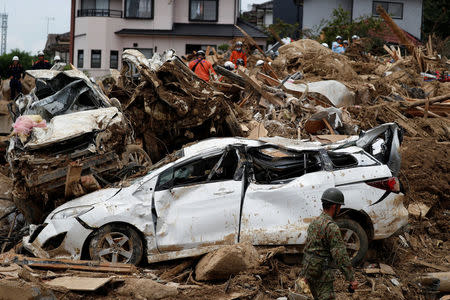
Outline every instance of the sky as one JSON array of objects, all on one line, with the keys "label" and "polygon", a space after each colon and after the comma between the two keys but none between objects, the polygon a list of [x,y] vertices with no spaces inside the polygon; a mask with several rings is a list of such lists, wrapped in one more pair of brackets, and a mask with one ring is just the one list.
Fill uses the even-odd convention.
[{"label": "sky", "polygon": [[0,0],[0,11],[2,12],[6,9],[8,16],[7,51],[17,48],[36,54],[39,50],[43,50],[47,39],[47,17],[54,18],[48,22],[50,33],[62,33],[70,31],[70,0]]},{"label": "sky", "polygon": [[[36,54],[39,50],[43,50],[47,39],[47,23],[49,26],[49,33],[62,33],[70,31],[70,0],[0,0],[0,12],[7,11],[8,17],[7,51],[17,48]],[[246,10],[249,4],[256,3],[261,3],[268,0],[241,0],[243,10]]]}]

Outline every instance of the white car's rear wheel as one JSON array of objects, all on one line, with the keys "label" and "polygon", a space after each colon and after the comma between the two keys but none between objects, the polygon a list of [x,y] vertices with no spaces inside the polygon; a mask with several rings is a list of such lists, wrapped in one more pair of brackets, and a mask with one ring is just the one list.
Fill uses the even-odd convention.
[{"label": "white car's rear wheel", "polygon": [[89,246],[89,252],[91,259],[114,263],[128,263],[137,265],[141,261],[143,254],[143,243],[138,233],[132,228],[130,226],[117,224],[111,224],[100,228],[95,232],[90,241]]},{"label": "white car's rear wheel", "polygon": [[347,251],[352,262],[354,266],[359,264],[364,258],[368,250],[368,239],[367,234],[360,224],[352,220],[348,219],[339,219],[335,221],[340,228],[342,237],[346,245]]}]

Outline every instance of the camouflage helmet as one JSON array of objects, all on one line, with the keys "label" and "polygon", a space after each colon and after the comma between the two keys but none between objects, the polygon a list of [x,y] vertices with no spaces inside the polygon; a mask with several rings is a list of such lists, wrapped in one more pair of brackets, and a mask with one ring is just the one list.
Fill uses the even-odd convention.
[{"label": "camouflage helmet", "polygon": [[342,192],[339,189],[335,188],[329,188],[323,192],[321,199],[322,203],[327,202],[335,204],[344,205],[344,196]]}]

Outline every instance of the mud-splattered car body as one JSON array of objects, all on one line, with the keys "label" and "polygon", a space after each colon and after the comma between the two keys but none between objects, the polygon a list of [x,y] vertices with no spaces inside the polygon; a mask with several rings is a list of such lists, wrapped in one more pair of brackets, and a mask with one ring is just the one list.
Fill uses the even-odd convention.
[{"label": "mud-splattered car body", "polygon": [[394,124],[385,124],[359,136],[351,137],[341,142],[325,145],[318,142],[308,142],[276,138],[261,140],[251,140],[240,138],[209,139],[185,148],[155,165],[153,171],[124,188],[104,189],[64,204],[53,211],[47,218],[44,224],[33,228],[30,236],[25,237],[23,246],[39,257],[68,257],[79,260],[85,254],[93,233],[109,224],[125,224],[138,231],[144,242],[148,261],[153,262],[198,255],[227,244],[249,241],[256,245],[304,245],[308,225],[321,211],[321,195],[328,187],[338,187],[345,194],[345,204],[341,213],[358,222],[365,230],[369,239],[382,239],[390,236],[407,224],[408,213],[404,206],[397,178],[400,162],[398,151],[401,139],[398,127]]}]

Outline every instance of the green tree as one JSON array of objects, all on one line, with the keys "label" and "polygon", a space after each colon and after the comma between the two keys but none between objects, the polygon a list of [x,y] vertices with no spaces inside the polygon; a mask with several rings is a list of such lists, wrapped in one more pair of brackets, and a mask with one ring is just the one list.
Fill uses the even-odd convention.
[{"label": "green tree", "polygon": [[350,12],[347,11],[340,7],[338,9],[334,9],[331,19],[328,21],[322,20],[325,26],[322,30],[321,41],[330,44],[334,41],[337,35],[342,36],[344,40],[349,39],[354,35],[360,36],[361,38],[368,37],[368,41],[365,45],[368,51],[378,50],[379,47],[383,45],[383,40],[373,35],[382,28],[382,23],[381,19],[368,16],[362,16],[352,21]]},{"label": "green tree", "polygon": [[31,68],[33,60],[35,62],[37,58],[33,56],[28,52],[19,50],[20,49],[14,49],[10,51],[10,52],[0,56],[0,72],[1,78],[6,78],[7,76],[8,69],[12,62],[12,58],[15,56],[18,56],[20,62],[24,68],[26,70]]},{"label": "green tree", "polygon": [[433,33],[442,39],[445,39],[450,36],[450,1],[446,0],[423,0],[423,33],[427,36]]},{"label": "green tree", "polygon": [[[277,19],[275,23],[270,25],[269,28],[273,30],[275,32],[282,38],[287,37],[296,38],[300,36],[302,31],[301,30],[300,26],[298,23],[292,24],[287,23],[279,19]],[[276,43],[276,39],[275,38],[270,32],[271,31],[266,31],[269,36],[268,43],[271,44]]]}]

